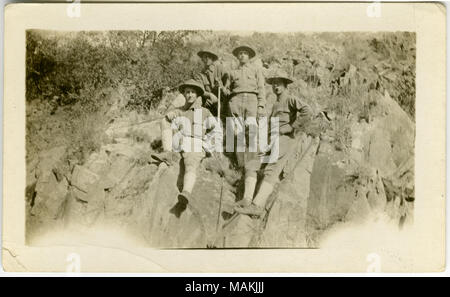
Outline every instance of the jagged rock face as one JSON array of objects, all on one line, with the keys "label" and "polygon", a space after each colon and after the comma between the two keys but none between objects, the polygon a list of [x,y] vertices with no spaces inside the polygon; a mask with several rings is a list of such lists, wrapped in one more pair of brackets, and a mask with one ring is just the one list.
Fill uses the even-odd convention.
[{"label": "jagged rock face", "polygon": [[41,153],[36,163],[27,165],[27,187],[26,191],[27,205],[27,210],[29,214],[27,217],[27,230],[38,230],[43,226],[53,224],[57,219],[61,218],[64,207],[65,200],[68,195],[69,187],[67,178],[60,173],[61,169],[64,165],[61,159],[65,151],[65,147],[57,147]]},{"label": "jagged rock face", "polygon": [[[182,183],[183,167],[182,162],[168,166],[164,163],[159,164],[150,158],[152,142],[157,141],[160,133],[158,121],[124,126],[124,122],[115,122],[107,131],[112,140],[97,152],[92,154],[83,165],[73,165],[69,175],[61,175],[58,168],[67,162],[61,159],[65,148],[56,148],[41,155],[38,162],[28,168],[27,191],[29,213],[27,221],[27,232],[31,233],[42,227],[52,228],[56,226],[78,230],[102,225],[117,226],[144,240],[148,246],[163,248],[248,247],[310,247],[319,245],[321,233],[336,222],[363,221],[375,213],[388,213],[392,219],[402,224],[412,220],[414,193],[414,126],[408,117],[388,95],[378,99],[381,115],[368,122],[355,122],[352,128],[352,144],[348,151],[337,151],[334,145],[326,140],[299,135],[295,156],[286,169],[286,174],[269,199],[270,212],[260,220],[243,215],[233,216],[232,205],[240,189],[227,177],[223,177],[206,166],[208,162],[222,162],[211,157],[203,161],[200,167],[189,207],[177,217],[173,212]],[[136,141],[136,135],[145,138]]]},{"label": "jagged rock face", "polygon": [[340,167],[338,163],[334,163],[332,157],[333,148],[327,142],[321,142],[318,153],[315,159],[310,181],[310,194],[308,200],[308,216],[310,220],[309,224],[313,226],[317,230],[323,230],[336,221],[345,216],[347,210],[350,206],[349,198],[347,200],[348,193],[354,190],[350,187],[346,186],[344,182],[346,173],[344,169]]},{"label": "jagged rock face", "polygon": [[260,247],[308,247],[308,238],[306,230],[308,199],[310,191],[310,178],[319,142],[318,138],[305,137],[304,133],[299,140],[297,152],[295,158],[291,164],[293,168],[286,168],[286,171],[289,173],[279,186],[278,191],[274,196],[274,202],[267,219],[267,222],[263,231],[262,236],[256,245]]},{"label": "jagged rock face", "polygon": [[414,155],[414,149],[415,133],[414,124],[408,116],[386,92],[384,96],[379,95],[377,98],[377,108],[381,114],[370,122],[355,123],[352,128],[352,143],[353,155],[358,161],[367,163],[370,166],[378,169],[381,175],[386,177],[392,175],[401,164]]},{"label": "jagged rock face", "polygon": [[392,219],[398,220],[401,226],[405,221],[411,221],[414,197],[414,153],[415,131],[414,124],[408,116],[393,99],[392,99],[386,91],[384,96],[380,96],[377,101],[383,111],[383,115],[371,122],[361,138],[364,145],[363,155],[362,159],[364,163],[376,170],[377,178],[377,189],[381,188],[385,190],[387,204],[385,209]]},{"label": "jagged rock face", "polygon": [[[129,143],[112,143],[103,146],[99,152],[91,155],[84,165],[75,165],[68,179],[58,182],[52,170],[57,164],[62,153],[48,152],[40,167],[47,175],[39,175],[37,184],[31,184],[28,195],[36,197],[36,202],[31,209],[29,214],[33,221],[44,220],[42,224],[51,229],[58,225],[77,230],[103,225],[114,226],[129,230],[131,234],[144,238],[149,246],[165,248],[200,248],[212,245],[216,231],[224,220],[218,213],[223,211],[235,201],[230,201],[230,185],[224,180],[222,189],[222,178],[206,170],[204,166],[201,167],[190,205],[178,218],[171,212],[177,201],[177,196],[182,185],[183,162],[167,167],[165,163],[159,164],[149,163],[147,157],[151,152],[148,144],[128,142]],[[219,209],[220,192],[222,195],[222,209]],[[52,218],[52,224],[47,223]],[[158,129],[159,125],[152,128]]]},{"label": "jagged rock face", "polygon": [[268,204],[270,210],[265,216],[260,219],[253,219],[248,216],[242,215],[237,216],[234,222],[229,224],[223,232],[222,237],[222,247],[307,247],[306,225],[307,203],[309,192],[309,183],[311,171],[319,141],[303,134],[299,139],[293,160],[286,170],[286,176],[274,191],[269,199]]},{"label": "jagged rock face", "polygon": [[133,218],[130,227],[136,229],[146,240],[150,246],[164,248],[199,248],[206,247],[206,232],[204,224],[195,209],[189,207],[178,217],[174,215],[171,211],[175,206],[177,201],[176,197],[178,192],[176,184],[178,171],[178,166],[172,167],[168,167],[162,162],[147,189],[139,198],[136,202],[133,208]]},{"label": "jagged rock face", "polygon": [[374,214],[385,212],[396,222],[401,225],[406,221],[412,220],[412,214],[414,195],[414,125],[405,112],[386,94],[377,100],[381,114],[370,122],[355,122],[352,128],[352,145],[349,151],[344,154],[337,152],[328,142],[322,141],[315,160],[310,182],[311,191],[308,202],[308,232],[313,237],[337,222],[364,221]]},{"label": "jagged rock face", "polygon": [[[199,248],[209,246],[214,239],[219,211],[219,206],[221,179],[218,175],[209,173],[202,167],[188,208],[177,217],[172,211],[176,204],[183,170],[182,162],[168,167],[163,162],[158,166],[154,164],[139,165],[132,159],[125,156],[110,157],[111,163],[102,178],[98,180],[90,179],[93,183],[86,188],[85,193],[74,187],[65,213],[66,224],[70,225],[95,227],[96,224],[111,224],[126,228],[132,233],[145,239],[149,246],[165,248]],[[224,185],[224,192],[228,190],[229,185]],[[77,179],[76,184],[82,183]],[[119,167],[123,170],[114,170]],[[92,172],[85,176],[91,176]]]},{"label": "jagged rock face", "polygon": [[310,186],[311,190],[308,200],[308,233],[311,237],[313,246],[317,244],[317,235],[336,223],[354,221],[362,222],[368,218],[371,213],[384,211],[386,203],[386,198],[381,177],[376,169],[370,168],[365,172],[359,172],[355,175],[353,166],[342,160],[339,160],[333,152],[332,146],[325,142],[322,142],[317,154],[314,164],[310,181]]},{"label": "jagged rock face", "polygon": [[[262,221],[253,219],[247,216],[241,216],[235,221],[239,223],[238,228],[224,230],[223,226],[228,223],[234,198],[235,189],[225,179],[201,166],[189,207],[178,218],[171,212],[177,201],[176,197],[181,187],[183,168],[182,160],[178,163],[168,167],[163,163],[158,166],[154,164],[140,164],[131,156],[139,153],[125,151],[121,144],[104,146],[100,152],[93,154],[83,166],[75,165],[70,178],[70,186],[66,186],[66,198],[57,198],[64,207],[62,217],[58,222],[66,227],[75,229],[88,228],[106,224],[128,229],[133,234],[145,239],[149,246],[165,248],[239,247],[254,246],[305,246],[304,226],[306,221],[306,203],[309,190],[309,176],[318,142],[311,144],[311,138],[301,137],[297,157],[309,160],[293,168],[290,180],[274,193],[273,213],[265,219],[267,228],[256,235],[253,228],[247,229],[239,227],[242,223],[261,226]],[[247,242],[237,242],[233,237],[238,238],[241,231],[247,233]],[[129,150],[140,150],[139,146],[127,148]],[[53,195],[56,191],[47,189],[47,193]],[[298,192],[298,185],[302,185],[303,190]],[[287,234],[281,241],[280,234]]]}]

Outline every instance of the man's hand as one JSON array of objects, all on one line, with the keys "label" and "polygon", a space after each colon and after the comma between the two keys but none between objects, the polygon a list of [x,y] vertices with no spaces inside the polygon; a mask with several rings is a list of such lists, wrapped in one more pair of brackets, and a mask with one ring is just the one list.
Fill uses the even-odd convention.
[{"label": "man's hand", "polygon": [[171,122],[175,117],[176,119],[177,115],[176,111],[170,111],[165,115],[167,116],[165,116],[168,121]]},{"label": "man's hand", "polygon": [[220,86],[221,93],[226,96],[229,96],[231,92],[226,87],[222,86]]},{"label": "man's hand", "polygon": [[265,117],[267,116],[265,108],[261,106],[258,106],[257,113],[257,117],[260,118]]},{"label": "man's hand", "polygon": [[206,107],[210,107],[217,103],[218,101],[218,99],[213,93],[207,92],[204,93],[205,101],[205,105]]}]

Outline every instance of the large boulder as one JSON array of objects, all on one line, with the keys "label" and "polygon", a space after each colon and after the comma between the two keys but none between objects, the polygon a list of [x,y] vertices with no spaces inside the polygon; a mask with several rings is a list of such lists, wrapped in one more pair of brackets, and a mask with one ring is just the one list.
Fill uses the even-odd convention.
[{"label": "large boulder", "polygon": [[177,195],[181,191],[184,168],[182,160],[169,166],[151,157],[153,152],[149,142],[158,140],[159,126],[153,122],[141,126],[142,132],[152,129],[153,137],[138,141],[134,137],[140,133],[129,133],[129,128],[115,135],[115,141],[104,145],[99,151],[92,154],[83,165],[75,165],[70,175],[62,175],[58,169],[63,150],[59,149],[46,153],[33,168],[34,181],[26,190],[32,204],[31,213],[34,217],[54,221],[62,217],[65,226],[77,230],[102,226],[124,229],[145,241],[148,246],[164,248],[249,247],[308,247],[320,245],[320,236],[336,222],[362,222],[379,213],[388,213],[390,217],[401,225],[411,221],[414,202],[414,126],[410,119],[387,94],[377,99],[376,115],[362,122],[355,119],[351,128],[351,145],[346,149],[337,149],[331,137],[313,138],[302,134],[298,136],[293,159],[289,162],[284,176],[268,200],[269,211],[261,220],[243,215],[233,215],[232,206],[241,189],[237,172],[233,171],[231,175],[223,173],[230,170],[226,157],[214,155],[202,161],[189,205],[182,213],[176,211]]},{"label": "large boulder", "polygon": [[34,234],[41,232],[47,228],[53,228],[58,225],[59,219],[62,218],[66,201],[69,194],[69,184],[68,179],[65,173],[67,165],[64,159],[66,148],[61,146],[40,153],[37,157],[36,161],[31,163],[27,166],[27,170],[26,205],[26,226],[27,240],[31,240]]},{"label": "large boulder", "polygon": [[400,165],[414,155],[415,129],[415,125],[404,110],[385,92],[384,96],[374,91],[376,98],[375,102],[377,106],[374,108],[379,114],[371,119],[370,123],[362,122],[355,122],[352,126],[352,156],[362,163],[366,163],[372,167],[377,168],[382,176],[386,177],[392,175]]},{"label": "large boulder", "polygon": [[177,196],[182,186],[183,163],[175,164],[168,167],[165,163],[157,164],[146,162],[142,163],[123,152],[123,147],[119,150],[112,150],[111,146],[106,146],[105,150],[111,150],[105,162],[101,161],[104,156],[103,152],[90,159],[84,166],[78,166],[74,171],[71,190],[65,209],[64,219],[67,226],[73,228],[83,227],[87,228],[102,225],[115,226],[128,229],[131,233],[145,239],[149,246],[169,248],[208,247],[214,239],[216,231],[223,218],[219,217],[219,207],[220,193],[224,194],[230,191],[230,185],[222,180],[220,176],[206,171],[205,167],[201,166],[188,209],[175,216],[174,208],[177,202]]},{"label": "large boulder", "polygon": [[160,137],[161,133],[160,124],[160,119],[159,118],[155,119],[139,120],[139,122],[135,123],[127,121],[118,121],[109,127],[105,132],[107,136],[111,139],[116,142],[120,142],[128,138],[137,142],[146,142],[151,143]]},{"label": "large boulder", "polygon": [[55,219],[60,215],[68,190],[68,182],[66,177],[62,173],[62,169],[64,161],[62,159],[65,153],[65,147],[61,146],[62,147],[56,147],[44,152],[40,153],[34,168],[30,168],[32,178],[28,187],[27,192],[30,197],[30,211],[32,216],[39,220]]},{"label": "large boulder", "polygon": [[285,180],[280,183],[276,197],[268,215],[267,221],[260,238],[252,244],[259,247],[308,247],[306,230],[307,212],[307,204],[310,191],[310,178],[319,142],[318,138],[307,137],[304,134],[299,140],[297,154],[290,167],[286,168],[288,174]]},{"label": "large boulder", "polygon": [[202,220],[202,215],[195,207],[192,202],[186,209],[177,216],[174,212],[177,202],[178,189],[176,184],[178,172],[177,168],[168,167],[162,162],[147,189],[136,202],[133,208],[133,219],[135,227],[146,240],[149,245],[153,247],[168,248],[205,248],[207,245],[207,238],[205,226]]},{"label": "large boulder", "polygon": [[384,96],[377,94],[375,111],[377,116],[371,117],[369,122],[355,120],[351,128],[351,147],[345,152],[336,151],[335,147],[326,141],[322,141],[314,163],[311,178],[311,189],[308,204],[308,232],[317,244],[321,233],[335,223],[354,221],[362,222],[381,213],[386,213],[395,221],[401,225],[405,222],[411,221],[414,196],[414,145],[415,133],[414,124],[408,116],[386,92]]},{"label": "large boulder", "polygon": [[[147,171],[136,173],[135,169],[137,162],[135,156],[139,156],[140,148],[116,145],[107,145],[102,147],[99,153],[94,153],[83,166],[77,165],[72,172],[70,193],[65,210],[65,223],[70,226],[74,225],[91,226],[96,223],[99,218],[104,217],[109,210],[107,207],[110,196],[119,196],[118,202],[112,207],[115,211],[119,211],[121,203],[125,201],[120,195],[122,190],[130,183],[138,184],[138,178],[146,177],[151,178],[147,175]],[[118,221],[122,221],[126,218],[122,218]],[[134,181],[129,181],[134,178]]]}]

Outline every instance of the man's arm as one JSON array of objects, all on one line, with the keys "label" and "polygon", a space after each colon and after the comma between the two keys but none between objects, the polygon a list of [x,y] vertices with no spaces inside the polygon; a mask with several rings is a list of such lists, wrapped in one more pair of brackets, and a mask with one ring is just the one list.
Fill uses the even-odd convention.
[{"label": "man's arm", "polygon": [[204,106],[208,108],[212,106],[218,102],[218,98],[213,93],[205,92],[203,96],[206,99],[205,102]]},{"label": "man's arm", "polygon": [[203,138],[203,147],[205,151],[211,153],[215,151],[221,151],[223,143],[223,132],[221,128],[220,122],[212,114],[209,110],[206,110],[207,115],[206,122],[206,132]]},{"label": "man's arm", "polygon": [[166,119],[170,122],[174,119],[182,114],[182,111],[179,109],[174,109],[169,111],[168,111],[165,116]]},{"label": "man's arm", "polygon": [[208,80],[203,73],[196,73],[195,75],[194,73],[193,79],[197,81],[203,85],[204,90],[205,90],[203,95],[201,96],[204,98],[211,102],[212,101],[214,100],[214,96],[210,91],[212,87],[210,85]]},{"label": "man's arm", "polygon": [[266,105],[265,83],[264,76],[260,67],[257,67],[256,71],[257,85],[257,89],[258,95],[257,93],[258,104],[258,108],[262,108],[264,109]]},{"label": "man's arm", "polygon": [[292,97],[289,102],[290,107],[297,115],[301,117],[301,121],[302,131],[308,135],[314,137],[320,136],[322,132],[323,128],[322,127],[321,120],[317,116],[321,114],[316,114],[310,106],[303,101],[298,98]]},{"label": "man's arm", "polygon": [[229,76],[229,72],[228,71],[223,64],[219,63],[217,66],[217,77],[219,85],[219,87],[224,87]]},{"label": "man's arm", "polygon": [[195,80],[202,84],[204,84],[204,81],[202,73],[198,72],[196,72],[195,74],[194,72],[193,79]]},{"label": "man's arm", "polygon": [[221,77],[222,82],[221,91],[225,96],[229,96],[231,93],[231,70],[227,69],[224,67],[223,66],[222,71],[223,71]]},{"label": "man's arm", "polygon": [[169,106],[165,113],[165,118],[170,122],[175,118],[183,114],[183,107],[184,106],[186,101],[185,100],[184,96],[181,94],[179,94],[175,99]]},{"label": "man's arm", "polygon": [[289,109],[298,113],[299,116],[306,119],[311,119],[314,115],[314,113],[311,107],[302,100],[296,97],[292,96],[289,99]]}]

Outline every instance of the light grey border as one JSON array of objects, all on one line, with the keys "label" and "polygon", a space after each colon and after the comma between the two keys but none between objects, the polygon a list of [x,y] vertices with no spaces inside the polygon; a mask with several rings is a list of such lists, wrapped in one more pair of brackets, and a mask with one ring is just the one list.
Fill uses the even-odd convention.
[{"label": "light grey border", "polygon": [[[407,273],[384,273],[379,274],[357,273],[290,273],[286,274],[266,273],[218,273],[208,274],[208,276],[279,276],[318,276],[322,277],[329,276],[338,276],[342,277],[349,276],[390,276],[394,277],[399,276],[450,276],[450,271],[448,263],[449,249],[448,239],[450,235],[448,215],[449,215],[449,204],[446,200],[446,256],[447,262],[445,271],[441,273],[417,273],[413,274]],[[0,137],[1,152],[0,165],[1,170],[0,175],[0,193],[2,202],[0,204],[0,243],[2,244],[2,236],[3,192],[3,103],[4,65],[4,9],[7,4],[14,3],[69,3],[66,1],[37,1],[25,0],[21,1],[15,0],[1,0],[1,38],[0,42],[1,52],[1,60],[0,65],[1,69],[0,80],[1,78],[0,89],[0,93],[2,97],[2,101],[0,105],[0,118],[1,122]],[[446,114],[448,115],[450,111],[450,95],[448,89],[450,85],[450,64],[449,60],[450,42],[449,34],[450,30],[450,23],[448,20],[450,15],[449,8],[449,4],[450,0],[445,1],[439,1],[446,6],[447,21],[446,24],[446,34],[447,38],[446,43],[447,48],[446,65],[447,66],[446,73],[447,90],[446,95]],[[197,276],[206,276],[205,274],[199,273],[174,273],[170,274],[140,273],[129,273],[125,274],[109,273],[82,273],[81,276],[161,276],[165,277],[184,276],[188,277]],[[68,276],[63,273],[13,273],[5,272],[0,264],[0,277],[54,276]],[[97,1],[81,0],[81,2],[113,3],[128,2],[142,3],[159,2],[217,2],[215,1],[124,1]],[[450,137],[450,121],[446,118],[446,157],[450,152],[450,145],[448,141]],[[446,177],[450,176],[450,169],[448,157],[446,160]],[[446,178],[446,199],[449,195],[450,182]],[[383,2],[436,2],[434,1],[380,1]],[[0,251],[0,263],[2,263],[2,254]],[[231,2],[251,2],[249,1],[228,1]],[[369,3],[374,1],[360,1]],[[315,1],[303,1],[306,2],[317,2]],[[220,3],[225,1],[216,1]],[[296,3],[301,1],[292,1]],[[334,3],[339,1],[330,1]],[[270,2],[276,1],[266,1]]]}]

